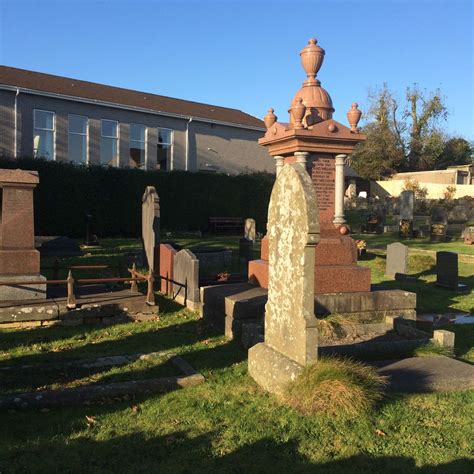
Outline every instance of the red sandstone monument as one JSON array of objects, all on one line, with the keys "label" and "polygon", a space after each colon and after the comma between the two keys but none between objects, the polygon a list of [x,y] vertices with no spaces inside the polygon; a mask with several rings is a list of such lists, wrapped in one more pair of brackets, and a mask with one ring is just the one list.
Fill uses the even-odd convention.
[{"label": "red sandstone monument", "polygon": [[45,278],[40,275],[40,255],[34,245],[34,224],[33,191],[39,181],[38,173],[34,171],[1,169],[0,174],[1,208],[0,221],[0,282],[13,281],[38,281],[38,284],[10,285],[0,285],[0,300],[22,300],[46,298],[46,291]]},{"label": "red sandstone monument", "polygon": [[[344,166],[347,155],[352,153],[355,146],[366,138],[357,128],[361,115],[356,103],[352,104],[351,108],[347,114],[349,127],[332,119],[334,110],[330,96],[316,77],[324,59],[325,51],[318,45],[316,39],[310,39],[307,46],[300,52],[301,59],[307,78],[294,96],[289,111],[289,123],[279,123],[272,108],[264,118],[267,130],[265,136],[258,142],[268,149],[270,155],[275,158],[277,176],[285,163],[299,162],[304,164],[314,183],[319,211],[319,220],[321,228],[321,240],[316,249],[315,262],[315,292],[319,294],[365,292],[370,292],[370,269],[357,265],[357,251],[355,243],[348,233],[348,228],[345,224],[343,205],[344,193]],[[262,242],[261,260],[249,261],[249,279],[264,287],[268,286],[268,245],[265,238]]]}]

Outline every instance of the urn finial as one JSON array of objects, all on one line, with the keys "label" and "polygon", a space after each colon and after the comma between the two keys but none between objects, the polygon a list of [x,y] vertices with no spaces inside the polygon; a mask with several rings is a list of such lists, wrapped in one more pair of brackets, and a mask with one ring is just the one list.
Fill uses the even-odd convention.
[{"label": "urn finial", "polygon": [[277,121],[277,117],[274,113],[274,109],[273,108],[269,108],[267,114],[264,118],[264,123],[267,130]]},{"label": "urn finial", "polygon": [[347,113],[348,123],[349,121],[351,132],[358,132],[358,130],[357,126],[359,122],[362,115],[362,112],[358,109],[358,105],[355,101],[351,107],[351,108]]},{"label": "urn finial", "polygon": [[303,48],[300,53],[301,61],[304,69],[307,75],[307,79],[303,85],[320,85],[319,81],[315,79],[317,73],[322,65],[325,53],[324,49],[317,45],[317,41],[315,38],[311,38],[308,42],[308,45]]},{"label": "urn finial", "polygon": [[306,108],[301,97],[298,97],[296,102],[297,102],[290,110],[291,115],[293,119],[294,128],[296,129],[300,129],[304,128],[302,121],[304,116],[305,116]]}]

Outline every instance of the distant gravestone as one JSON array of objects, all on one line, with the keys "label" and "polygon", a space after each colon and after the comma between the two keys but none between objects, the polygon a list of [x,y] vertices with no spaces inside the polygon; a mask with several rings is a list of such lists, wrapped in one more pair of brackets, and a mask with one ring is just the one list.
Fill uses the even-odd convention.
[{"label": "distant gravestone", "polygon": [[464,239],[464,243],[468,245],[473,245],[474,243],[474,227],[468,227],[464,230],[463,235]]},{"label": "distant gravestone", "polygon": [[413,235],[414,204],[414,191],[402,191],[400,194],[400,207],[399,236],[403,238],[411,238]]},{"label": "distant gravestone", "polygon": [[314,314],[314,282],[315,248],[320,238],[320,231],[316,198],[312,181],[302,164],[285,164],[278,176],[271,194],[268,217],[269,268],[268,300],[265,310],[265,341],[254,346],[249,350],[248,365],[250,374],[259,385],[272,393],[282,393],[287,383],[296,378],[304,366],[317,360],[318,348],[318,336],[317,321]]},{"label": "distant gravestone", "polygon": [[142,239],[144,251],[148,268],[156,274],[159,273],[160,239],[160,213],[159,196],[154,186],[147,186],[142,198]]},{"label": "distant gravestone", "polygon": [[467,285],[459,284],[458,269],[458,254],[454,252],[442,251],[436,252],[436,272],[437,274],[436,285],[442,287],[456,291],[464,291]]},{"label": "distant gravestone", "polygon": [[438,242],[442,242],[446,241],[447,230],[448,218],[446,209],[439,207],[435,207],[432,211],[431,218],[431,222],[430,241]]},{"label": "distant gravestone", "polygon": [[255,220],[251,218],[247,218],[245,221],[244,232],[244,238],[255,243],[256,237],[256,224]]},{"label": "distant gravestone", "polygon": [[396,242],[391,244],[387,245],[386,262],[386,269],[385,274],[389,277],[395,278],[397,274],[402,275],[406,275],[408,271],[408,247],[398,242]]},{"label": "distant gravestone", "polygon": [[177,302],[193,310],[197,310],[200,308],[199,285],[199,261],[195,255],[188,249],[184,249],[174,254],[173,261],[173,296]]}]

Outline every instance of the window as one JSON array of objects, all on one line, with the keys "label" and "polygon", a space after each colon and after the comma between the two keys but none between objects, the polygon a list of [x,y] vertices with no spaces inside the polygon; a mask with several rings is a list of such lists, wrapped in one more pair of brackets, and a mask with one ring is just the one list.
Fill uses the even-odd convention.
[{"label": "window", "polygon": [[170,169],[171,166],[172,150],[173,131],[169,129],[163,128],[158,128],[157,158],[156,165],[156,169],[165,170]]},{"label": "window", "polygon": [[69,160],[73,162],[85,164],[87,163],[88,125],[88,118],[84,116],[74,115],[68,115],[69,125]]},{"label": "window", "polygon": [[119,163],[118,158],[118,122],[116,121],[103,119],[101,122],[101,132],[100,155],[100,163],[103,165],[114,166],[118,166]]},{"label": "window", "polygon": [[134,124],[130,124],[130,153],[129,166],[133,168],[143,168],[145,165],[145,140],[146,128],[144,125]]},{"label": "window", "polygon": [[37,158],[43,158],[51,160],[54,160],[54,143],[55,121],[55,114],[54,112],[39,110],[34,110],[34,144],[33,142],[34,156]]}]

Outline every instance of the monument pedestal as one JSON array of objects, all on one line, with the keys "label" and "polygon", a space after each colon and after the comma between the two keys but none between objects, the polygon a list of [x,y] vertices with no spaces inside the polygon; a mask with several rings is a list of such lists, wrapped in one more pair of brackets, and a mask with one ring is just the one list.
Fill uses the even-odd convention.
[{"label": "monument pedestal", "polygon": [[249,374],[264,390],[278,395],[282,395],[288,383],[296,379],[302,371],[304,367],[282,353],[274,349],[264,342],[251,347],[248,352],[248,370]]},{"label": "monument pedestal", "polygon": [[[47,278],[39,274],[15,274],[13,275],[0,275],[0,283],[9,281],[28,282],[24,284],[10,285],[0,285],[0,301],[36,300],[41,299],[46,299],[47,286],[45,283]],[[38,283],[31,284],[32,281],[37,281]]]}]

